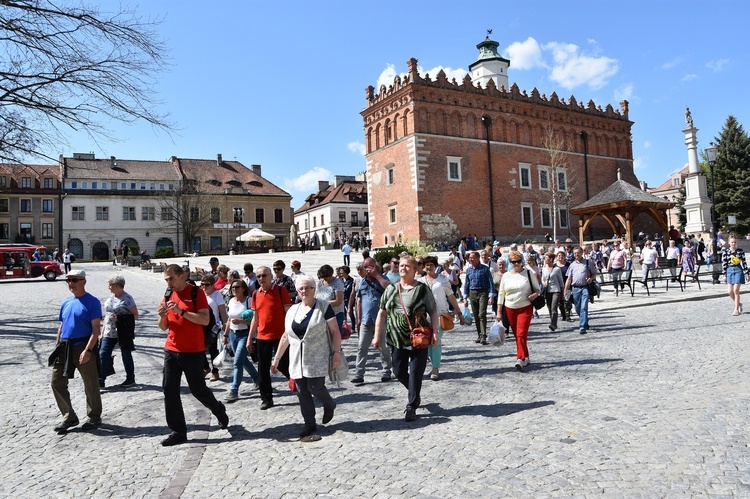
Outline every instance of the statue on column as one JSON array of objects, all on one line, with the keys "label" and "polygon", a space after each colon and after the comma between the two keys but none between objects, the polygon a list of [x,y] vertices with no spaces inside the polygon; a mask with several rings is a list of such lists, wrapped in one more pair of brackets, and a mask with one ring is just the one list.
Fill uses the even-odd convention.
[{"label": "statue on column", "polygon": [[694,128],[693,118],[689,109],[689,107],[687,107],[685,113],[685,119],[688,130]]}]

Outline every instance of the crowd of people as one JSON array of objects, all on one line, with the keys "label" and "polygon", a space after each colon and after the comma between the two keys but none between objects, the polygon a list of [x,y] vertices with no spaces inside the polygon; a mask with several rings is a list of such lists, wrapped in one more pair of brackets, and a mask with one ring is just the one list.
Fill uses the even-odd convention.
[{"label": "crowd of people", "polygon": [[[260,395],[262,411],[273,408],[272,374],[282,374],[298,397],[303,424],[300,439],[318,439],[314,399],[323,405],[322,424],[330,423],[337,404],[326,387],[326,379],[348,362],[341,349],[343,331],[357,333],[357,350],[351,382],[357,387],[365,382],[367,358],[371,348],[379,354],[379,381],[388,383],[394,376],[407,390],[404,421],[414,421],[422,404],[421,389],[429,360],[429,379],[439,381],[444,331],[465,323],[464,315],[473,316],[477,344],[488,345],[488,310],[516,341],[515,370],[525,372],[531,364],[527,338],[536,309],[547,306],[550,331],[557,331],[560,321],[572,321],[575,310],[581,335],[590,331],[588,307],[594,298],[593,284],[599,272],[612,273],[616,297],[621,288],[617,275],[632,269],[635,259],[646,269],[658,267],[658,254],[648,239],[638,255],[622,241],[604,241],[585,247],[554,243],[536,248],[531,244],[511,244],[506,253],[498,241],[479,250],[472,250],[464,239],[441,263],[436,256],[395,255],[382,267],[367,253],[353,275],[348,265],[319,267],[316,279],[301,271],[301,262],[294,260],[288,275],[284,260],[276,260],[271,267],[244,264],[243,274],[220,264],[217,256],[209,259],[211,269],[193,283],[188,269],[172,264],[163,271],[167,288],[157,309],[159,328],[166,332],[162,385],[167,425],[171,432],[161,443],[166,447],[188,441],[180,390],[183,375],[192,395],[215,415],[222,429],[229,425],[227,410],[207,384],[222,381],[216,361],[223,349],[233,353],[231,382],[224,403],[240,401],[239,389],[246,376]],[[133,356],[138,308],[132,296],[125,291],[125,278],[118,273],[107,279],[111,295],[102,303],[86,291],[86,271],[69,269],[65,279],[72,295],[61,305],[56,346],[49,360],[52,370],[51,387],[63,420],[54,429],[61,434],[80,424],[68,391],[68,380],[78,369],[85,387],[87,419],[80,429],[90,430],[102,424],[102,393],[113,370],[113,350],[118,345],[126,378],[119,386],[127,389],[137,383]],[[743,313],[739,289],[749,271],[745,256],[734,235],[721,245],[722,272],[736,315]],[[665,254],[669,267],[682,266],[687,274],[700,258],[688,237],[679,242],[670,240]]]}]

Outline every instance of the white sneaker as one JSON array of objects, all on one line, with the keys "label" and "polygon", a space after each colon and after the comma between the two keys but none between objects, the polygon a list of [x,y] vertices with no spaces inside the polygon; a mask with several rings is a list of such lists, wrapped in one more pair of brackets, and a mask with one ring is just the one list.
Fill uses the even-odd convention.
[{"label": "white sneaker", "polygon": [[530,365],[530,359],[528,358],[524,359],[523,358],[522,363],[523,367],[526,367]]},{"label": "white sneaker", "polygon": [[521,359],[517,359],[516,364],[515,362],[515,367],[517,371],[522,372],[524,369],[524,361]]},{"label": "white sneaker", "polygon": [[736,309],[734,310],[732,315],[734,316],[738,316],[740,315],[740,311]]}]

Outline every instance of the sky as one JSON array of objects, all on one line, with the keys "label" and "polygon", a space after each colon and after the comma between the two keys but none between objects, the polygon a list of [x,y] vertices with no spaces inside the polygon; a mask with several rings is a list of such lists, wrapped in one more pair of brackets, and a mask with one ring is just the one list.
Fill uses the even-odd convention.
[{"label": "sky", "polygon": [[[689,162],[684,140],[686,106],[691,110],[701,151],[719,135],[727,117],[733,114],[744,127],[749,127],[747,20],[750,15],[750,2],[717,0],[711,2],[687,0],[484,2],[426,1],[374,2],[331,0],[274,2],[231,0],[161,0],[138,4],[122,2],[146,18],[160,19],[159,32],[168,48],[169,68],[160,76],[157,88],[160,110],[169,114],[177,129],[169,134],[145,124],[107,124],[119,140],[95,142],[85,135],[71,136],[69,145],[52,155],[94,152],[98,158],[113,156],[125,159],[160,160],[173,157],[210,159],[221,153],[224,159],[262,165],[263,177],[293,194],[292,207],[297,209],[322,180],[333,180],[333,175],[355,175],[365,170],[363,121],[360,113],[366,105],[365,87],[391,84],[395,75],[407,73],[407,59],[417,58],[422,74],[436,75],[441,68],[459,81],[478,54],[477,46],[490,28],[503,56],[510,59],[509,81],[530,93],[535,86],[542,93],[618,108],[620,100],[629,100],[635,174],[654,188]],[[98,0],[102,10],[116,8],[118,1]]]}]

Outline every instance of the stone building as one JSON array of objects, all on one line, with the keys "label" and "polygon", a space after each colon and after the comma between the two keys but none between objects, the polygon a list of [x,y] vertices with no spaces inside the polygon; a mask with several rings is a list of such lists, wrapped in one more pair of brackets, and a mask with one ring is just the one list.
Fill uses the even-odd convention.
[{"label": "stone building", "polygon": [[[683,186],[688,175],[688,166],[685,166],[684,168],[671,174],[669,178],[662,184],[654,188],[648,188],[647,191],[652,194],[663,198],[668,201],[676,203],[680,196],[680,191]],[[667,211],[667,224],[672,225],[680,230],[685,230],[680,228],[679,211],[679,207],[675,207]]]},{"label": "stone building", "polygon": [[60,214],[59,167],[55,165],[0,164],[0,243],[10,243],[19,242],[43,245],[49,248],[50,252],[58,245]]},{"label": "stone building", "polygon": [[[633,170],[631,131],[627,101],[620,102],[620,109],[580,102],[571,96],[567,101],[554,93],[542,96],[535,88],[529,93],[507,83],[510,61],[497,54],[498,43],[488,38],[476,46],[481,52],[463,81],[448,80],[443,70],[434,76],[418,74],[417,59],[409,59],[407,75],[395,77],[392,85],[366,89],[367,106],[362,112],[366,144],[366,173],[371,233],[374,247],[391,245],[400,240],[439,241],[475,233],[480,240],[499,239],[503,241],[541,239],[548,233],[568,237],[571,223],[576,235],[578,219],[571,219],[566,207],[582,203],[616,181],[618,167],[627,182],[639,185]],[[606,225],[593,230],[592,237],[612,236]]]}]

